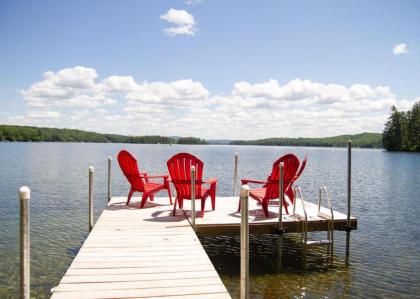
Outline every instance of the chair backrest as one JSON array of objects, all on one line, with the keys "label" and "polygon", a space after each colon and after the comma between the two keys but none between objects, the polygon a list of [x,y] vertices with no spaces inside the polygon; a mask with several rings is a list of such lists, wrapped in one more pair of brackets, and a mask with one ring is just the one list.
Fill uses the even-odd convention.
[{"label": "chair backrest", "polygon": [[279,179],[280,175],[279,170],[280,163],[283,162],[284,164],[283,180],[284,180],[283,186],[283,190],[286,191],[293,182],[293,180],[295,177],[300,163],[298,157],[293,154],[287,154],[274,161],[272,171],[270,175],[267,179],[267,183],[263,186],[267,188],[265,196],[268,199],[274,199],[279,197]]},{"label": "chair backrest", "polygon": [[195,165],[196,173],[196,183],[195,187],[196,191],[195,198],[200,198],[202,182],[203,168],[204,165],[202,161],[196,157],[188,153],[178,153],[172,157],[167,161],[167,165],[168,169],[172,182],[176,188],[177,196],[186,199],[191,199],[191,166]]},{"label": "chair backrest", "polygon": [[121,150],[118,155],[118,161],[121,169],[123,173],[133,188],[140,192],[143,192],[144,188],[144,184],[143,180],[140,176],[140,173],[138,167],[137,161],[129,152],[125,150]]}]

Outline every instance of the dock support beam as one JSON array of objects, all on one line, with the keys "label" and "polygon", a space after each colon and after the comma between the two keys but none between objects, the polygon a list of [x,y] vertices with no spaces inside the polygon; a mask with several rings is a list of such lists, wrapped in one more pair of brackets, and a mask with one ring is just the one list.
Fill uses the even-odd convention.
[{"label": "dock support beam", "polygon": [[30,194],[30,190],[27,186],[23,186],[19,189],[20,211],[20,299],[30,299],[30,210],[29,206]]},{"label": "dock support beam", "polygon": [[284,198],[284,164],[282,161],[279,166],[279,210],[278,227],[278,231],[279,237],[278,235],[277,252],[277,269],[280,270],[282,266],[282,253],[283,233],[284,233],[282,219],[282,205]]},{"label": "dock support beam", "polygon": [[234,170],[233,187],[233,193],[236,198],[237,195],[237,191],[238,183],[237,185],[238,173],[238,154],[236,151],[235,155],[234,164]]},{"label": "dock support beam", "polygon": [[346,236],[346,262],[348,262],[350,251],[350,235],[351,229],[352,229],[350,220],[351,212],[351,167],[352,163],[351,159],[352,155],[351,151],[352,149],[352,142],[350,139],[348,142],[348,154],[347,161],[348,159],[347,180],[347,215]]},{"label": "dock support beam", "polygon": [[241,216],[240,239],[240,245],[241,249],[240,256],[240,299],[249,299],[249,237],[248,214],[248,207],[249,189],[249,185],[242,185],[240,193],[241,209]]},{"label": "dock support beam", "polygon": [[195,198],[196,180],[196,173],[195,166],[191,166],[191,208],[192,224],[194,232],[196,231],[196,227],[195,223],[196,218],[195,203]]},{"label": "dock support beam", "polygon": [[112,196],[111,193],[111,169],[112,157],[110,156],[108,156],[108,202],[110,201]]},{"label": "dock support beam", "polygon": [[90,166],[89,169],[89,189],[88,193],[89,207],[89,216],[88,214],[89,220],[89,232],[92,230],[93,226],[93,176],[94,170],[93,166]]}]

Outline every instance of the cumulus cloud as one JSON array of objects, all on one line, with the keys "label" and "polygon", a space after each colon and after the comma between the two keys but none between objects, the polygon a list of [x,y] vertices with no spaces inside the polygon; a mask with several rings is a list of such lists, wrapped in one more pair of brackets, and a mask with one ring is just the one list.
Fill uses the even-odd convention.
[{"label": "cumulus cloud", "polygon": [[393,54],[396,55],[408,54],[409,53],[407,44],[405,43],[399,43],[401,44],[396,44],[393,48]]},{"label": "cumulus cloud", "polygon": [[103,87],[99,84],[95,83],[95,80],[98,76],[95,69],[79,66],[72,68],[66,68],[55,73],[50,71],[44,73],[44,80],[35,83],[27,90],[22,91],[23,96],[29,107],[48,109],[50,108],[69,107],[81,107],[90,108],[105,105],[111,105],[117,103],[114,99],[107,97],[99,92]]},{"label": "cumulus cloud", "polygon": [[160,16],[160,19],[164,20],[170,23],[174,26],[163,29],[165,33],[170,36],[183,35],[194,35],[196,31],[196,23],[193,15],[189,14],[186,10],[179,10],[171,8],[167,13]]},{"label": "cumulus cloud", "polygon": [[253,139],[277,136],[304,137],[327,136],[367,131],[376,132],[382,131],[392,104],[403,110],[410,108],[415,101],[401,98],[394,94],[388,86],[373,86],[358,83],[350,86],[299,79],[281,83],[274,79],[270,79],[264,82],[252,82],[240,81],[233,84],[231,91],[225,94],[213,94],[200,82],[189,79],[185,79],[168,82],[159,81],[151,82],[147,81],[139,82],[131,76],[111,76],[101,79],[93,68],[75,67],[52,72],[46,72],[43,79],[22,92],[29,111],[22,115],[0,114],[0,122],[6,123],[75,128],[104,132],[135,135],[153,134],[186,136],[193,135],[205,138]]}]

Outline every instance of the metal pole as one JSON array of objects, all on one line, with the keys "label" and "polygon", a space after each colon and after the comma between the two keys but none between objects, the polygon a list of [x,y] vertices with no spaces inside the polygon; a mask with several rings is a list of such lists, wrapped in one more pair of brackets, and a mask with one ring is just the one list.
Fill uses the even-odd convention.
[{"label": "metal pole", "polygon": [[89,200],[89,232],[92,230],[93,226],[93,176],[94,170],[93,166],[90,166],[89,169],[89,194],[88,192]]},{"label": "metal pole", "polygon": [[237,185],[238,169],[238,154],[236,151],[235,155],[234,164],[234,172],[233,187],[233,191],[235,198],[237,195]]},{"label": "metal pole", "polygon": [[346,259],[348,262],[350,250],[350,237],[351,225],[350,221],[351,207],[351,159],[352,141],[350,139],[348,142],[348,157],[347,182],[347,217],[346,238]]},{"label": "metal pole", "polygon": [[279,271],[282,267],[282,255],[283,233],[282,212],[282,205],[284,197],[284,164],[282,161],[279,166],[279,208],[278,229],[278,234],[279,232],[277,247],[277,268]]},{"label": "metal pole", "polygon": [[279,166],[279,220],[278,218],[279,226],[279,230],[281,230],[283,229],[282,222],[282,206],[284,198],[284,178],[283,180],[284,174],[284,164],[282,161]]},{"label": "metal pole", "polygon": [[20,209],[20,299],[30,299],[30,211],[29,206],[30,194],[30,190],[27,186],[23,186],[19,189]]},{"label": "metal pole", "polygon": [[195,166],[191,166],[191,205],[192,221],[192,225],[195,232],[196,230],[195,221],[196,216],[195,207],[195,198],[196,180],[196,173]]},{"label": "metal pole", "polygon": [[111,199],[111,195],[112,197],[111,192],[111,167],[112,157],[110,156],[108,156],[108,203]]},{"label": "metal pole", "polygon": [[240,270],[240,299],[249,299],[249,237],[248,214],[248,207],[249,189],[249,185],[242,185],[240,193],[241,209],[241,219],[240,236],[241,252],[240,261],[241,265]]}]

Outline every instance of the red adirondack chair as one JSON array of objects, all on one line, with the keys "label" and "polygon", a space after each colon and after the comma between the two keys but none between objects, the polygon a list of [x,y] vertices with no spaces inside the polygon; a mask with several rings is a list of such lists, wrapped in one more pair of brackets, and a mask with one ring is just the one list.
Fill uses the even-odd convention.
[{"label": "red adirondack chair", "polygon": [[[130,190],[128,195],[126,204],[128,205],[134,192],[143,192],[140,208],[143,208],[149,197],[152,202],[154,198],[154,194],[164,189],[167,190],[169,196],[170,204],[172,204],[172,201],[169,183],[168,179],[169,175],[158,175],[150,176],[145,172],[139,172],[138,167],[137,161],[127,150],[121,150],[118,155],[118,161],[121,169],[123,173],[129,182],[131,186]],[[158,183],[150,182],[149,179],[153,179],[156,178],[163,178],[163,183]]]},{"label": "red adirondack chair", "polygon": [[[293,204],[294,198],[293,184],[302,173],[306,165],[307,160],[306,156],[299,169],[299,159],[293,154],[286,154],[274,162],[271,174],[268,177],[266,181],[262,181],[250,179],[242,179],[240,183],[244,184],[253,183],[264,184],[262,188],[251,189],[249,193],[250,196],[261,203],[265,216],[269,217],[268,208],[269,200],[279,198],[279,166],[282,161],[284,163],[284,167],[283,180],[284,180],[283,187],[284,192]],[[285,200],[283,197],[282,204],[288,215],[288,208]],[[239,200],[238,213],[240,210],[240,202]]]},{"label": "red adirondack chair", "polygon": [[[183,200],[186,199],[191,200],[192,195],[191,190],[191,166],[195,165],[196,172],[195,199],[201,199],[201,216],[204,217],[205,207],[205,202],[208,196],[211,196],[212,209],[215,210],[216,188],[217,179],[202,180],[203,172],[203,167],[204,165],[202,161],[196,157],[188,153],[179,153],[168,159],[167,164],[172,183],[174,184],[177,194],[174,206],[173,215],[175,215],[177,202],[181,210],[183,207]],[[210,184],[210,188],[203,187],[204,184]]]}]

